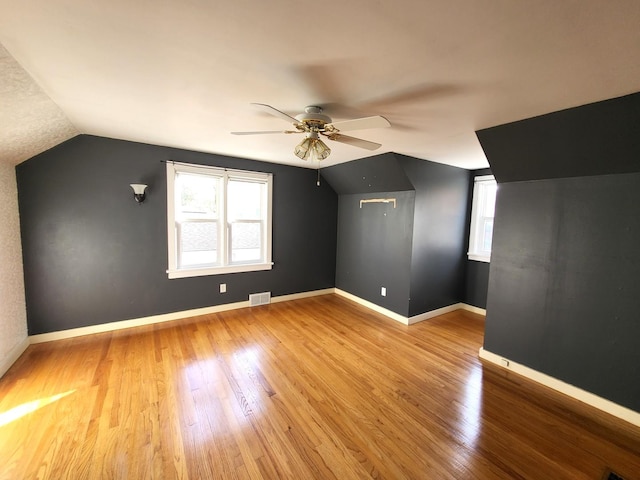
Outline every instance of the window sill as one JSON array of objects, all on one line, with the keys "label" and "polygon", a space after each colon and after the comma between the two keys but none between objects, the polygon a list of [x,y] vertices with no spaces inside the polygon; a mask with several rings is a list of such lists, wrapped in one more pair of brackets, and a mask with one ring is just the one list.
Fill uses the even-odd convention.
[{"label": "window sill", "polygon": [[184,278],[234,273],[271,270],[274,263],[262,263],[260,264],[253,264],[233,265],[222,267],[215,267],[197,268],[173,270],[167,270],[168,279]]},{"label": "window sill", "polygon": [[490,255],[485,255],[472,253],[468,253],[468,258],[469,260],[478,261],[489,263],[490,263]]}]

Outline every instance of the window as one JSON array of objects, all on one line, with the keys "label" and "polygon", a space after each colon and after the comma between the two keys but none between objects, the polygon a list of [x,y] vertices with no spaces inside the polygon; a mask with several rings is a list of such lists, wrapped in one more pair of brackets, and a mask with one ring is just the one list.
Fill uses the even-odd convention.
[{"label": "window", "polygon": [[168,274],[169,278],[176,278],[271,269],[271,202],[272,174],[234,170],[167,162]]},{"label": "window", "polygon": [[497,183],[492,175],[476,177],[474,181],[473,198],[469,244],[468,259],[489,262],[491,254],[495,204],[497,188]]}]

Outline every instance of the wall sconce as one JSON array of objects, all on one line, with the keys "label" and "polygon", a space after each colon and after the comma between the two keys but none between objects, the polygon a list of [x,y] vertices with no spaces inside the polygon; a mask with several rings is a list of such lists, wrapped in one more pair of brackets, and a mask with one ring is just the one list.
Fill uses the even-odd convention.
[{"label": "wall sconce", "polygon": [[144,184],[130,184],[134,192],[134,197],[136,201],[139,205],[140,204],[145,201],[146,195],[145,191],[148,185]]}]

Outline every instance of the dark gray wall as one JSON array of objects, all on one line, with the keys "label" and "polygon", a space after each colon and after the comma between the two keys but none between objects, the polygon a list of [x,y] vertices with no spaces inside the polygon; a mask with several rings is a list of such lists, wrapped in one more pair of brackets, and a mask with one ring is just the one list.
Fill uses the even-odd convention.
[{"label": "dark gray wall", "polygon": [[[490,263],[481,261],[471,260],[467,258],[465,268],[465,283],[463,297],[463,303],[481,308],[486,310]],[[469,248],[470,222],[471,221],[472,201],[474,182],[475,176],[492,175],[491,169],[478,169],[470,172],[469,179],[469,188],[468,211],[465,234],[465,253]]]},{"label": "dark gray wall", "polygon": [[[360,200],[380,196],[376,194],[339,195],[337,252],[336,287],[404,316],[408,316],[410,288],[411,246],[412,238],[414,206],[414,191],[410,192],[385,192],[383,197],[396,198],[396,209],[392,204],[376,203],[365,204],[360,209]],[[384,286],[387,290],[387,295],[383,297],[380,290]]]},{"label": "dark gray wall", "polygon": [[466,264],[465,279],[464,293],[462,302],[483,309],[487,309],[487,301],[490,267],[490,263],[481,261],[467,260]]},{"label": "dark gray wall", "polygon": [[640,173],[502,184],[499,191],[492,257],[484,348],[637,411],[640,411],[640,320],[640,248]]},{"label": "dark gray wall", "polygon": [[466,255],[466,241],[465,236],[468,208],[469,186],[469,172],[466,170],[404,156],[398,155],[400,163],[415,188],[414,226],[411,256],[409,317],[461,302],[464,290],[464,279]]},{"label": "dark gray wall", "polygon": [[[469,172],[462,169],[390,153],[323,169],[323,174],[339,194],[339,211],[336,282],[336,287],[407,317],[413,316],[461,301],[464,285],[465,234],[468,204]],[[373,197],[397,198],[397,209],[390,204],[367,204],[360,210],[359,200]],[[381,295],[383,285],[387,290],[386,298]]]},{"label": "dark gray wall", "polygon": [[490,129],[478,135],[499,184],[489,285],[484,346],[487,350],[511,359],[634,410],[640,412],[640,359],[639,284],[640,258],[640,152],[638,145],[640,118],[639,95],[636,94]]},{"label": "dark gray wall", "polygon": [[379,155],[349,162],[328,168],[322,169],[323,176],[331,185],[338,195],[347,194],[402,191],[413,191],[414,187],[408,178],[399,160],[399,156],[393,152]]},{"label": "dark gray wall", "polygon": [[506,182],[636,172],[640,166],[640,92],[630,95],[548,114],[479,131],[477,135],[485,152],[498,183]]},{"label": "dark gray wall", "polygon": [[[29,334],[36,334],[246,300],[250,293],[271,291],[273,296],[333,287],[335,278],[337,211],[337,195],[326,182],[316,187],[316,172],[312,170],[90,136],[79,136],[17,166],[17,173]],[[273,214],[273,270],[267,271],[168,280],[167,275],[166,192],[166,176],[164,160],[169,160],[274,173]],[[135,203],[129,183],[149,183],[147,199],[141,206]],[[219,294],[219,283],[227,283],[228,293]]]}]

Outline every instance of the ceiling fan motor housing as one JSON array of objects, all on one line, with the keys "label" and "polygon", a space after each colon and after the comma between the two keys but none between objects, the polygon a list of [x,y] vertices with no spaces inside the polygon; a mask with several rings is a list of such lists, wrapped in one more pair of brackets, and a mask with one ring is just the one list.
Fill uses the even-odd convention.
[{"label": "ceiling fan motor housing", "polygon": [[316,106],[309,106],[305,108],[305,113],[300,114],[295,117],[298,121],[307,125],[312,128],[316,128],[322,130],[326,124],[331,123],[332,119],[328,116],[321,113],[323,108]]}]

